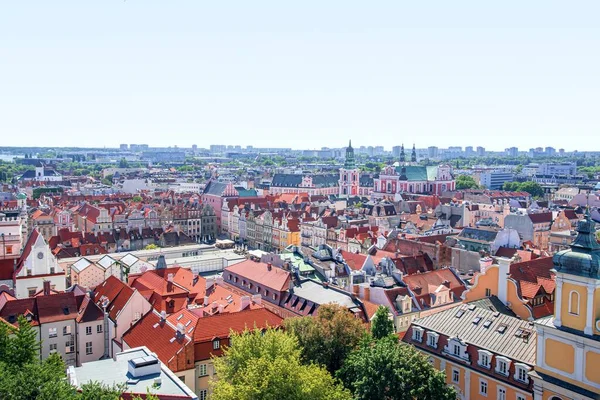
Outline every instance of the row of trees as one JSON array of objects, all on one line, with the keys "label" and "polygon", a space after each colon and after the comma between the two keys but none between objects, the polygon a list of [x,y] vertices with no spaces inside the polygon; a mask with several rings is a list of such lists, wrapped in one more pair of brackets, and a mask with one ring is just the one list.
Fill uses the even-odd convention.
[{"label": "row of trees", "polygon": [[503,190],[510,191],[518,191],[525,192],[529,193],[532,197],[537,198],[542,198],[544,195],[544,191],[541,185],[535,182],[531,181],[524,182],[505,182],[503,186]]},{"label": "row of trees", "polygon": [[[119,400],[126,387],[118,385],[114,386],[108,386],[95,382],[85,383],[79,390],[70,384],[66,376],[66,367],[59,354],[53,354],[43,361],[39,359],[40,344],[37,340],[35,331],[25,317],[19,315],[16,327],[0,320],[0,399],[13,400],[112,400]],[[154,396],[148,393],[147,400],[159,400]]]},{"label": "row of trees", "polygon": [[230,348],[225,349],[224,357],[216,358],[214,362],[218,379],[213,382],[213,400],[307,399],[362,400],[375,399],[398,400],[445,400],[456,399],[455,389],[445,385],[445,374],[434,369],[425,357],[411,346],[399,342],[385,307],[379,308],[369,331],[343,307],[335,305],[324,305],[319,308],[315,317],[290,318],[284,321],[284,329],[254,330],[232,335]]}]

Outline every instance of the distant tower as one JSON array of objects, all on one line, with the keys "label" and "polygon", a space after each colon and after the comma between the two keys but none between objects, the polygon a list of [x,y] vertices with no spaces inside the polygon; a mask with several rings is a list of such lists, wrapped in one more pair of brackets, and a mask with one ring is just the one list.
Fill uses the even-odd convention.
[{"label": "distant tower", "polygon": [[352,149],[351,140],[346,150],[345,160],[343,168],[340,168],[339,193],[340,197],[347,197],[359,195],[359,171],[356,165],[353,147]]},{"label": "distant tower", "polygon": [[415,163],[416,161],[417,163],[417,159],[415,145],[413,142],[413,147],[411,157],[411,162]]},{"label": "distant tower", "polygon": [[404,146],[402,143],[401,147],[400,158],[400,162],[402,162],[402,163],[406,161]]}]

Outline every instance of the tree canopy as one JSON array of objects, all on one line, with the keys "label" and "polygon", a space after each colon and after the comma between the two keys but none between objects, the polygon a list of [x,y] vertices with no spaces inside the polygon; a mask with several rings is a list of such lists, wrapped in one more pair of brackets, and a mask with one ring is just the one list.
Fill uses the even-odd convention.
[{"label": "tree canopy", "polygon": [[460,190],[469,189],[474,189],[479,188],[479,186],[472,176],[465,175],[458,175],[456,178],[456,189]]},{"label": "tree canopy", "polygon": [[324,366],[332,373],[338,370],[349,353],[356,348],[367,332],[362,322],[353,316],[345,307],[334,304],[320,305],[315,316],[311,317],[292,318],[284,320],[284,325],[287,331],[296,336],[302,348],[302,359],[306,362],[313,362]]},{"label": "tree canopy", "polygon": [[544,196],[544,191],[541,185],[535,182],[531,181],[524,182],[505,182],[502,189],[509,191],[518,191],[525,192],[529,193],[532,197],[540,198]]},{"label": "tree canopy", "polygon": [[350,400],[351,396],[323,367],[313,364],[303,365],[300,360],[301,350],[296,337],[279,330],[269,329],[265,333],[258,329],[238,334],[232,333],[231,346],[225,349],[223,357],[214,358],[215,369],[219,379],[211,383],[213,389],[212,400],[267,400],[286,399],[291,400],[314,399]]},{"label": "tree canopy", "polygon": [[394,334],[394,326],[392,321],[389,317],[389,310],[384,306],[379,306],[373,319],[371,322],[371,333],[374,339],[381,339],[390,335]]},{"label": "tree canopy", "polygon": [[444,373],[434,369],[425,356],[409,345],[398,343],[397,337],[389,336],[380,340],[370,341],[365,341],[361,347],[350,354],[337,374],[347,388],[351,390],[356,400],[382,399],[387,400],[455,400],[457,396],[454,388],[446,386]]}]

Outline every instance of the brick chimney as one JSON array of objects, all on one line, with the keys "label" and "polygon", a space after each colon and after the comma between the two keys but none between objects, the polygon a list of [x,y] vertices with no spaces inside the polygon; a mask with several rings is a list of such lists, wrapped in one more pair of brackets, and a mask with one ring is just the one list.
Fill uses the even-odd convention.
[{"label": "brick chimney", "polygon": [[271,263],[267,263],[267,270],[270,271],[272,270],[272,265]]},{"label": "brick chimney", "polygon": [[50,295],[51,288],[50,283],[52,283],[48,280],[44,280],[46,281],[43,281],[43,294],[46,296]]}]

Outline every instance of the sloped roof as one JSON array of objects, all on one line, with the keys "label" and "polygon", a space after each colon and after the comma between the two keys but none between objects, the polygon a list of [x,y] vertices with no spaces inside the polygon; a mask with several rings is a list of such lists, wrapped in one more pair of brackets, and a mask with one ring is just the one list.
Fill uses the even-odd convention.
[{"label": "sloped roof", "polygon": [[512,264],[510,266],[510,277],[518,283],[522,296],[529,299],[535,297],[542,286],[547,294],[553,293],[555,288],[555,274],[550,271],[554,268],[553,257],[541,257],[536,259]]},{"label": "sloped roof", "polygon": [[251,261],[253,260],[248,260],[226,267],[224,271],[232,272],[239,276],[244,277],[266,287],[279,291],[285,291],[288,287],[291,277],[290,273],[280,268],[272,267],[270,271],[266,263]]},{"label": "sloped roof", "polygon": [[256,328],[263,329],[267,327],[277,327],[281,325],[283,319],[265,308],[251,310],[246,310],[234,313],[227,313],[210,316],[199,319],[196,329],[194,331],[194,342],[198,342],[209,341],[215,338],[226,338],[230,336],[230,331],[241,332],[247,329],[252,329]]}]

